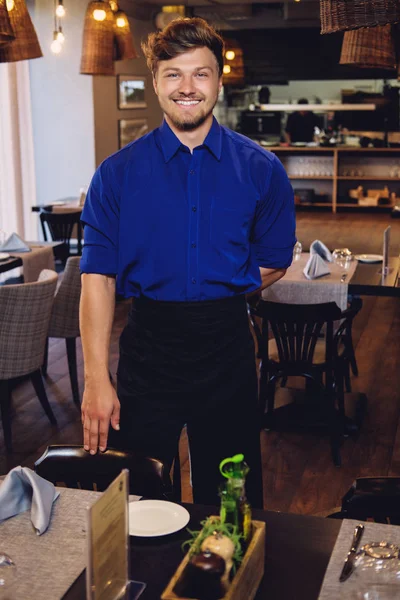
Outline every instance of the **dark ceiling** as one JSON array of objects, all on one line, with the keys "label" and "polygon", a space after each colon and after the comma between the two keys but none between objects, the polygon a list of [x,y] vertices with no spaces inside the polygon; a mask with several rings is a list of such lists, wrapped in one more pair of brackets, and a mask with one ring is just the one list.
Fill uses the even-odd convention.
[{"label": "dark ceiling", "polygon": [[[302,0],[298,2],[294,0],[287,0],[279,2],[272,0],[266,0],[261,3],[255,3],[250,0],[244,0],[240,3],[234,3],[230,0],[182,0],[182,2],[176,1],[170,4],[184,4],[187,8],[187,15],[202,17],[213,23],[219,30],[264,29],[280,29],[306,27],[312,27],[319,28],[320,24],[319,13],[319,0]],[[162,6],[169,3],[164,0],[120,0],[119,4],[129,15],[135,18],[146,20],[154,18],[155,14],[160,11]]]},{"label": "dark ceiling", "polygon": [[[223,33],[224,37],[233,39],[240,44],[243,50],[246,83],[255,84],[285,83],[290,80],[350,79],[371,79],[396,77],[396,73],[392,72],[339,65],[340,54],[343,34],[320,35],[319,0],[284,0],[280,2],[269,0],[259,3],[243,0],[240,4],[225,0],[176,0],[175,4],[184,4],[187,8],[186,15],[203,17]],[[163,0],[119,0],[119,5],[132,18],[142,20],[153,20],[167,2]]]}]

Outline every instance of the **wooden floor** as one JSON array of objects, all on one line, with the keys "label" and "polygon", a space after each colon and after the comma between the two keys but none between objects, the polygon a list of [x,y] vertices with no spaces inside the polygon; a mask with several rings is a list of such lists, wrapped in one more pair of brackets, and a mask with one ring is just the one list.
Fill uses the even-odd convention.
[{"label": "wooden floor", "polygon": [[[328,438],[320,434],[261,432],[262,446],[265,508],[276,510],[310,514],[327,510],[339,504],[342,496],[357,476],[400,475],[400,303],[397,299],[383,298],[364,298],[363,311],[356,319],[354,332],[360,376],[353,379],[354,390],[366,393],[369,401],[367,414],[360,434],[357,439],[348,438],[343,444],[342,451],[343,467],[335,468],[331,461]],[[58,429],[50,425],[29,382],[21,383],[13,394],[13,432],[15,452],[6,458],[1,426],[0,431],[0,475],[19,464],[31,466],[49,444],[63,443],[80,444],[82,440],[79,412],[72,402],[64,340],[51,340],[47,384],[48,396],[58,422]],[[332,248],[346,246],[355,252],[380,252],[383,229],[390,223],[392,227],[391,254],[398,254],[400,249],[400,221],[391,220],[388,215],[311,213],[299,213],[297,234],[305,249],[316,237]],[[119,302],[117,306],[112,336],[111,357],[111,372],[115,374],[118,357],[118,338],[124,324],[129,306],[129,302]],[[184,500],[191,501],[187,445],[182,435],[181,448]],[[82,391],[82,353],[78,339],[78,355],[80,387]]]}]

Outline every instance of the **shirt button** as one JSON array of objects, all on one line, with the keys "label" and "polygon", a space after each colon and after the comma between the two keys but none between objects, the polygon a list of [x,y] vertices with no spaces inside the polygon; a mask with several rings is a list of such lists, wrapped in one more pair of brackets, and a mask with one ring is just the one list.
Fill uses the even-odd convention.
[{"label": "shirt button", "polygon": [[190,171],[189,169],[189,174],[194,175],[195,173],[195,172],[192,168]]},{"label": "shirt button", "polygon": [[197,207],[195,206],[193,206],[192,209],[193,212],[196,212],[197,211]]},{"label": "shirt button", "polygon": [[191,246],[192,248],[196,248],[196,243],[192,243]]},{"label": "shirt button", "polygon": [[192,284],[196,284],[196,279],[194,278],[191,279]]}]

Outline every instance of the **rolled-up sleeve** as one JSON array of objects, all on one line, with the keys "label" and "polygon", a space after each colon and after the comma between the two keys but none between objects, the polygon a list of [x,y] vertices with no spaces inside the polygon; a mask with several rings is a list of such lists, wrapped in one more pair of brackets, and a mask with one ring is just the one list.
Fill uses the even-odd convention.
[{"label": "rolled-up sleeve", "polygon": [[112,275],[116,275],[118,270],[118,244],[119,222],[119,194],[117,190],[117,183],[107,160],[100,165],[95,173],[89,188],[81,218],[84,229],[84,244],[80,266],[81,273],[94,273]]},{"label": "rolled-up sleeve", "polygon": [[270,174],[266,192],[259,201],[253,231],[252,241],[258,266],[268,268],[288,268],[292,261],[293,247],[296,242],[295,231],[295,215],[293,190],[287,175],[280,161],[274,155],[270,164]]}]

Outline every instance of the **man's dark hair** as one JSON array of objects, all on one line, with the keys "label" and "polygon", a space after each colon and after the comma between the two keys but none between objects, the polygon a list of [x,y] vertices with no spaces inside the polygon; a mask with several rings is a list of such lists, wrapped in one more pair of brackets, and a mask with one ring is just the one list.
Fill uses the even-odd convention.
[{"label": "man's dark hair", "polygon": [[148,39],[141,44],[142,49],[146,59],[148,66],[154,77],[160,61],[166,61],[195,48],[205,47],[209,48],[216,58],[220,77],[223,72],[223,66],[224,44],[222,37],[204,19],[198,18],[180,18],[174,20],[165,28],[161,31],[149,34]]},{"label": "man's dark hair", "polygon": [[299,99],[297,103],[300,104],[309,104],[308,100],[306,98],[302,98],[300,99]]}]

